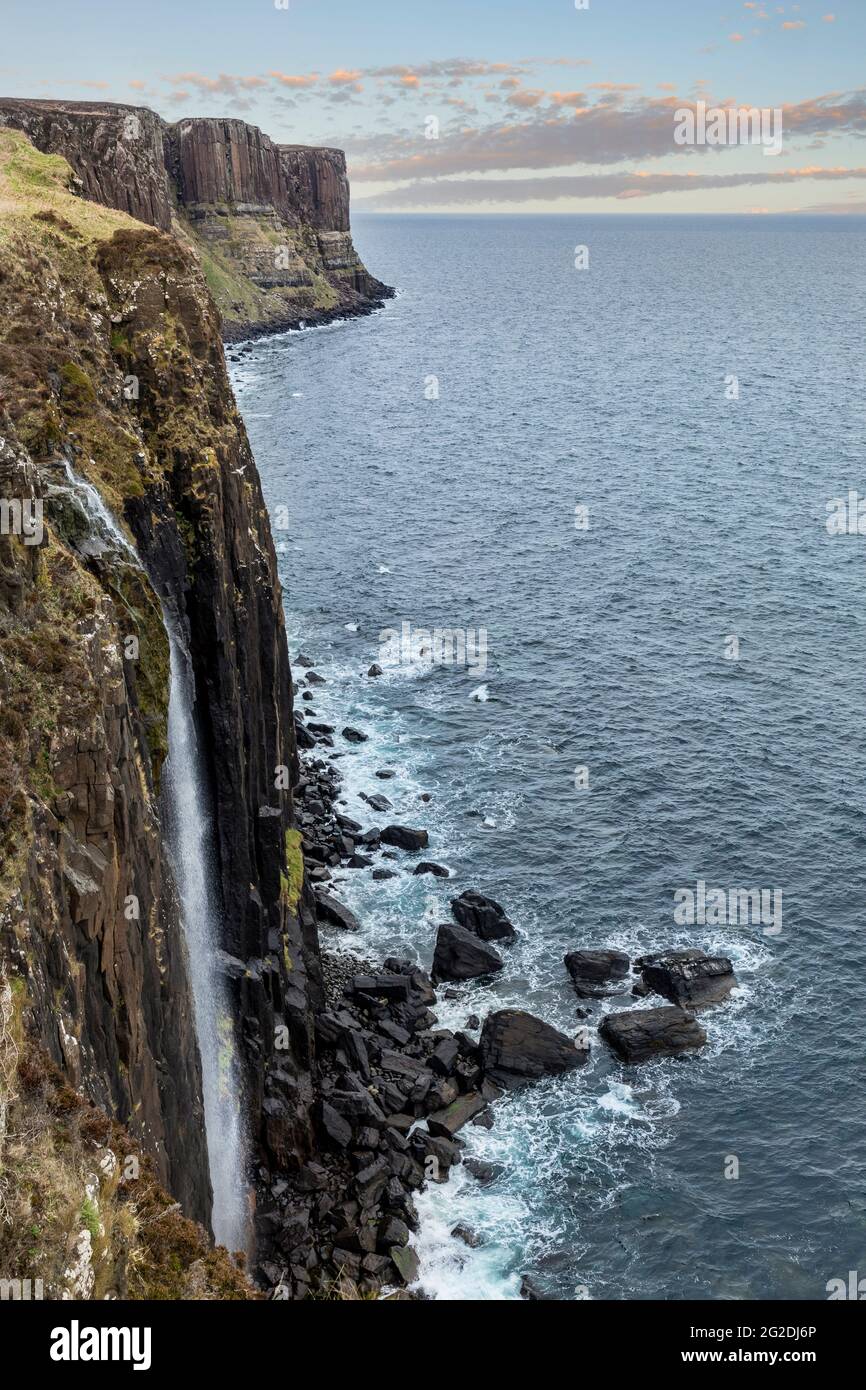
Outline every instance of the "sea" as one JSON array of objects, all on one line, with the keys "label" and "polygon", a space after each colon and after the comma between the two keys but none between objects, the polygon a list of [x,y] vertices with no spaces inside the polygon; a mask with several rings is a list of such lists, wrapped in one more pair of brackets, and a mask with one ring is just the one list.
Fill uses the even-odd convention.
[{"label": "sea", "polygon": [[[571,1035],[590,1029],[592,1059],[584,1069],[513,1092],[496,1104],[494,1128],[465,1127],[466,1152],[495,1166],[486,1185],[461,1167],[420,1196],[419,1287],[439,1300],[518,1300],[525,1277],[548,1300],[810,1300],[866,1264],[866,559],[864,358],[866,219],[822,216],[358,216],[354,242],[369,269],[399,292],[372,316],[277,335],[231,351],[233,382],[255,453],[274,530],[292,656],[309,655],[325,680],[310,708],[336,728],[334,755],[343,778],[343,811],[366,826],[398,822],[429,831],[429,849],[385,862],[398,876],[374,882],[371,868],[338,870],[331,888],[362,920],[359,935],[323,934],[324,946],[376,959],[395,953],[430,968],[436,929],[456,894],[473,887],[499,900],[519,932],[495,980],[440,989],[439,1026],[456,1028],[503,1006],[528,1010]],[[733,960],[739,985],[727,1002],[700,1015],[709,1040],[701,1054],[634,1067],[620,1065],[595,1033],[605,1011],[646,1006],[629,995],[588,1006],[575,995],[562,960],[567,951],[611,947],[631,954],[695,946]],[[780,894],[775,918],[685,910],[699,886]],[[412,874],[420,857],[448,867],[449,880]],[[450,1233],[461,1222],[480,1238],[474,1250]],[[361,795],[385,794],[392,807],[375,814]],[[348,724],[369,736],[355,745],[339,733]]]}]

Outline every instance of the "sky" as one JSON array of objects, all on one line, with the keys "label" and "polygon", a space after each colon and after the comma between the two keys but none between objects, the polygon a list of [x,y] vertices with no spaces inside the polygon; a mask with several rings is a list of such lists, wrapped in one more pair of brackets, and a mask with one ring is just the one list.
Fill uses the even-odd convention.
[{"label": "sky", "polygon": [[[375,212],[866,213],[866,0],[805,0],[801,4],[700,0],[148,0],[122,5],[115,0],[3,0],[3,45],[0,51],[0,91],[3,95],[144,104],[172,122],[186,116],[241,117],[282,143],[337,145],[347,152],[354,210]],[[700,102],[712,113],[753,107],[765,112],[766,143],[778,132],[782,147],[775,155],[728,133],[723,144],[677,143],[678,112],[696,112]]]}]

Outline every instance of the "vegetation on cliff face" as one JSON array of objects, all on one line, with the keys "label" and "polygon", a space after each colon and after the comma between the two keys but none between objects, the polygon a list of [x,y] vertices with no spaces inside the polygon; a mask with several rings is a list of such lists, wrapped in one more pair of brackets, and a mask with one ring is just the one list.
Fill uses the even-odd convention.
[{"label": "vegetation on cliff face", "polygon": [[152,1165],[126,1131],[70,1087],[47,1057],[25,1040],[23,1026],[24,984],[0,976],[0,1272],[5,1280],[30,1280],[32,1294],[40,1280],[44,1298],[246,1300],[260,1296],[222,1248],[213,1249],[201,1227],[184,1217],[156,1180]]}]

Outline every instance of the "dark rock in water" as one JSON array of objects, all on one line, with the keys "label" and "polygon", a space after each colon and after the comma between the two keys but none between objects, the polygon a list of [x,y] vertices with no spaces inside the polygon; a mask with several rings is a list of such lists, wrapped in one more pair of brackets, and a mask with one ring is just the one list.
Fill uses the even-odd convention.
[{"label": "dark rock in water", "polygon": [[471,979],[500,971],[504,963],[492,947],[461,927],[446,923],[439,925],[431,974],[434,981]]},{"label": "dark rock in water", "polygon": [[355,743],[361,743],[367,741],[370,736],[365,733],[350,726],[345,726],[342,731],[342,735],[347,741]]},{"label": "dark rock in water", "polygon": [[600,1034],[622,1060],[629,1063],[640,1063],[660,1057],[676,1056],[703,1047],[707,1040],[706,1034],[692,1015],[677,1007],[661,1007],[655,1009],[637,1010],[608,1014],[601,1023]]},{"label": "dark rock in water", "polygon": [[376,663],[373,663],[369,668],[367,672],[368,677],[373,677],[373,678],[382,676],[383,672],[382,667]]},{"label": "dark rock in water", "polygon": [[379,794],[367,795],[362,793],[362,799],[374,810],[378,812],[383,812],[392,809],[392,803],[384,796]]},{"label": "dark rock in water", "polygon": [[458,897],[451,900],[451,907],[455,918],[462,927],[487,941],[500,940],[513,940],[516,936],[515,929],[506,916],[504,910],[499,903],[475,890],[467,890]]},{"label": "dark rock in water", "polygon": [[356,931],[360,929],[360,923],[353,913],[336,899],[326,892],[317,892],[316,899],[318,916],[327,922],[348,931]]},{"label": "dark rock in water", "polygon": [[680,1007],[701,1008],[720,1002],[727,997],[737,983],[731,961],[724,957],[709,957],[702,950],[688,949],[643,957],[637,963],[647,986]]},{"label": "dark rock in water", "polygon": [[515,1010],[502,1010],[489,1015],[485,1021],[480,1039],[481,1063],[485,1077],[508,1089],[543,1076],[560,1074],[584,1065],[589,1057],[589,1046],[579,1048],[571,1039],[543,1021],[526,1012]]},{"label": "dark rock in water", "polygon": [[294,718],[294,725],[296,741],[298,748],[309,750],[316,746],[316,740],[314,736],[309,733],[301,718],[300,714],[296,712]]},{"label": "dark rock in water", "polygon": [[396,777],[396,772],[389,769],[384,769],[380,770],[377,770],[374,775],[381,780],[389,780]]},{"label": "dark rock in water", "polygon": [[492,1112],[488,1107],[483,1111],[472,1119],[471,1123],[477,1127],[483,1128],[489,1131],[494,1128],[495,1120]]},{"label": "dark rock in water", "polygon": [[632,996],[638,998],[645,998],[653,992],[650,988],[643,980],[639,980],[633,984],[631,992]]},{"label": "dark rock in water", "polygon": [[377,867],[373,872],[371,876],[373,880],[381,881],[397,877],[399,876],[394,871]]},{"label": "dark rock in water", "polygon": [[416,866],[413,872],[417,876],[428,874],[442,878],[450,878],[450,870],[446,867],[430,861],[421,861]]},{"label": "dark rock in water", "polygon": [[627,991],[630,960],[627,954],[616,950],[582,950],[569,953],[563,959],[571,978],[578,997],[598,998]]},{"label": "dark rock in water", "polygon": [[310,657],[300,653],[295,659],[294,665],[305,668],[311,668],[314,666],[314,662]]},{"label": "dark rock in water", "polygon": [[466,1020],[465,1028],[475,1030],[479,1029],[481,1025],[481,1021],[478,1015],[472,1013]]},{"label": "dark rock in water", "polygon": [[446,1077],[452,1074],[459,1056],[460,1049],[458,1042],[454,1039],[443,1038],[437,1045],[430,1057],[430,1065],[432,1070],[438,1074]]},{"label": "dark rock in water", "polygon": [[462,1241],[471,1248],[477,1248],[483,1244],[483,1238],[465,1223],[458,1223],[450,1232],[451,1236]]},{"label": "dark rock in water", "polygon": [[520,1293],[521,1298],[528,1301],[549,1301],[546,1294],[542,1292],[536,1282],[529,1276],[524,1275],[521,1282]]},{"label": "dark rock in water", "polygon": [[313,670],[309,670],[306,678],[308,685],[321,685],[326,683],[325,678]]},{"label": "dark rock in water", "polygon": [[504,1165],[467,1157],[464,1163],[464,1169],[483,1186],[490,1186],[504,1171]]},{"label": "dark rock in water", "polygon": [[311,733],[318,734],[330,734],[334,732],[334,726],[323,722],[313,722],[311,719],[306,726]]},{"label": "dark rock in water", "polygon": [[470,1093],[459,1097],[445,1109],[428,1116],[428,1129],[431,1134],[438,1137],[451,1138],[476,1115],[486,1108],[486,1103],[478,1093]]},{"label": "dark rock in water", "polygon": [[430,839],[426,830],[414,829],[397,825],[389,825],[380,832],[380,836],[382,843],[394,846],[409,851],[413,851],[427,847]]}]

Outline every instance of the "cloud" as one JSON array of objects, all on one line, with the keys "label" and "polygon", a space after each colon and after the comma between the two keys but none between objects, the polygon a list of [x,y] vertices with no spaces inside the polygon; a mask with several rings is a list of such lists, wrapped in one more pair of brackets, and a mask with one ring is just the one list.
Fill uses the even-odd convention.
[{"label": "cloud", "polygon": [[362,75],[360,70],[337,69],[328,75],[328,82],[334,85],[356,85]]},{"label": "cloud", "polygon": [[784,21],[780,27],[784,30],[797,30],[804,29],[806,27],[806,22],[801,20],[795,21]]},{"label": "cloud", "polygon": [[285,74],[278,70],[271,70],[266,75],[280,85],[292,88],[302,88],[315,85],[319,80],[319,73],[300,75]]},{"label": "cloud", "polygon": [[[464,128],[435,143],[399,135],[383,141],[374,160],[351,167],[355,181],[410,179],[513,170],[564,167],[577,164],[615,164],[631,159],[677,156],[705,158],[724,157],[725,147],[678,147],[673,140],[675,110],[695,107],[693,102],[674,96],[638,99],[627,106],[603,100],[590,104],[586,93],[549,93],[549,106],[534,106],[527,120],[505,123],[501,120],[473,128]],[[848,94],[832,93],[783,107],[783,125],[786,141],[792,137],[827,138],[835,134],[866,133],[866,88]]]},{"label": "cloud", "polygon": [[782,171],[756,171],[721,174],[635,172],[533,177],[514,179],[445,179],[415,182],[405,187],[387,191],[359,201],[359,205],[370,209],[443,207],[485,203],[512,204],[538,201],[547,202],[565,199],[610,198],[620,201],[630,201],[660,194],[706,190],[728,190],[735,187],[784,185],[793,186],[806,181],[837,181],[850,178],[866,180],[866,167],[808,168]]}]

